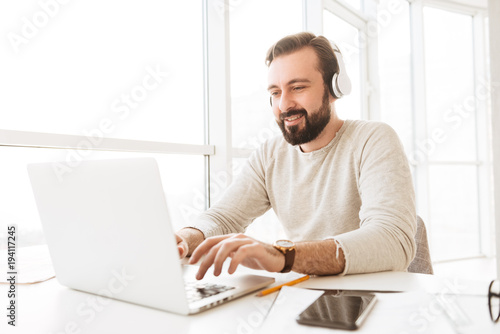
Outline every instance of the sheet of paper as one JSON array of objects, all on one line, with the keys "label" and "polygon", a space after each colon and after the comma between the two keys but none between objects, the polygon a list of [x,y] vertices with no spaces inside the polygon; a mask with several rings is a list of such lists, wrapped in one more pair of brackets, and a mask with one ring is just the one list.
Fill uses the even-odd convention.
[{"label": "sheet of paper", "polygon": [[296,316],[304,310],[319,297],[323,294],[323,291],[317,290],[310,290],[287,286],[284,286],[281,290],[266,318],[261,328],[257,333],[285,333],[289,334],[298,333],[304,330],[301,326],[297,324],[295,320]]},{"label": "sheet of paper", "polygon": [[378,301],[374,308],[358,332],[361,333],[370,333],[403,334],[425,333],[428,334],[455,334],[456,332],[446,314],[436,302],[434,295],[418,292],[403,293],[376,294]]},{"label": "sheet of paper", "polygon": [[388,272],[380,272],[356,275],[334,276],[319,276],[301,283],[301,288],[330,289],[358,290],[397,291],[424,291],[428,293],[449,293],[465,295],[487,295],[490,280],[480,281],[472,281],[459,278],[448,278],[431,275],[402,272]]},{"label": "sheet of paper", "polygon": [[[357,333],[411,334],[415,333],[444,334],[451,334],[456,332],[445,311],[440,307],[435,295],[418,292],[408,293],[389,293],[377,294],[377,303]],[[319,327],[306,326],[298,324],[295,319],[300,313],[323,293],[318,290],[310,290],[293,287],[283,287],[258,333],[286,332],[287,334],[302,333],[314,334],[335,332],[346,333],[346,331]]]}]

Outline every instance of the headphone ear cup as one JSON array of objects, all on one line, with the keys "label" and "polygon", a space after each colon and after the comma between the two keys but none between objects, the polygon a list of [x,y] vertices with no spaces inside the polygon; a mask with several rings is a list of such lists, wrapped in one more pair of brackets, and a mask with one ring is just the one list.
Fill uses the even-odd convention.
[{"label": "headphone ear cup", "polygon": [[332,88],[334,95],[335,98],[341,98],[343,94],[339,91],[337,84],[338,77],[338,73],[334,73],[332,80]]},{"label": "headphone ear cup", "polygon": [[348,77],[342,55],[339,50],[336,44],[332,42],[332,46],[336,57],[339,69],[338,73],[335,73],[332,78],[332,88],[337,98],[341,98],[342,96],[350,94],[352,89],[352,85],[349,77]]}]

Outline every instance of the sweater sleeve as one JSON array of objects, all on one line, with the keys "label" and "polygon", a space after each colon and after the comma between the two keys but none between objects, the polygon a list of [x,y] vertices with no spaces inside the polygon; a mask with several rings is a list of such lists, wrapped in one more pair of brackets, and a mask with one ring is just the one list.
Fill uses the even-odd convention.
[{"label": "sweater sleeve", "polygon": [[200,230],[207,237],[218,235],[233,233],[241,233],[245,231],[247,226],[256,218],[264,214],[271,207],[265,183],[265,150],[262,146],[259,150],[254,151],[243,167],[241,172],[235,179],[222,196],[212,207],[200,215],[196,221],[191,225],[186,227],[193,227]]},{"label": "sweater sleeve", "polygon": [[346,264],[343,274],[348,274],[394,270],[405,271],[415,255],[416,249],[414,237],[416,230],[416,220],[415,197],[411,175],[407,159],[398,137],[394,130],[386,124],[378,123],[376,127],[363,129],[362,141],[352,141],[358,144],[354,149],[357,160],[357,174],[359,191],[362,203],[359,214],[361,228],[333,237],[340,246],[345,254]]}]

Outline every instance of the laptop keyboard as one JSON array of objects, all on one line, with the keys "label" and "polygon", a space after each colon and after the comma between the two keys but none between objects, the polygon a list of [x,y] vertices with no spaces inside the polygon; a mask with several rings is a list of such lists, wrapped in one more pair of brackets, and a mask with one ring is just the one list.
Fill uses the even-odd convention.
[{"label": "laptop keyboard", "polygon": [[191,282],[187,282],[185,285],[186,289],[188,302],[194,302],[226,291],[234,289],[234,287],[230,286],[208,283]]}]

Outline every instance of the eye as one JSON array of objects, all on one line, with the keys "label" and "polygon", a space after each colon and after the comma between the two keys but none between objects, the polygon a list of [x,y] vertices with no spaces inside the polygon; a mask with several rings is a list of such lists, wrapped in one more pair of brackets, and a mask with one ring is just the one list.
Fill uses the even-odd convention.
[{"label": "eye", "polygon": [[304,89],[306,87],[302,86],[297,86],[292,89],[295,91],[299,91]]},{"label": "eye", "polygon": [[270,95],[273,96],[273,97],[278,95],[280,93],[277,91],[274,91],[270,92]]}]

